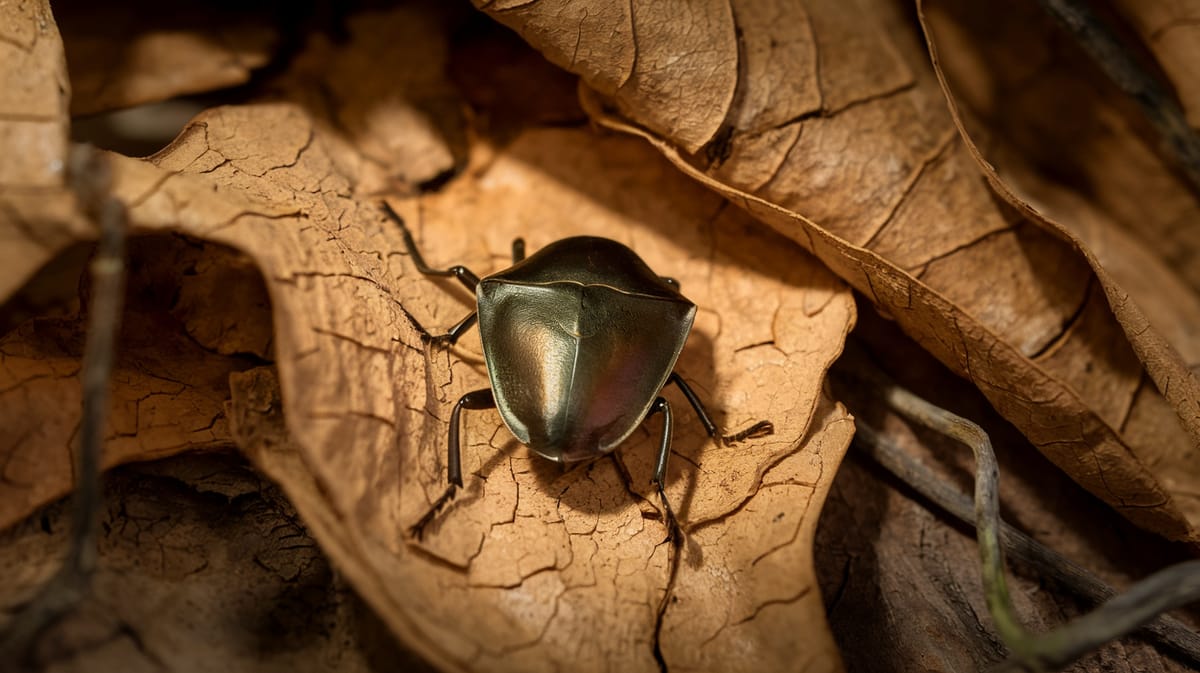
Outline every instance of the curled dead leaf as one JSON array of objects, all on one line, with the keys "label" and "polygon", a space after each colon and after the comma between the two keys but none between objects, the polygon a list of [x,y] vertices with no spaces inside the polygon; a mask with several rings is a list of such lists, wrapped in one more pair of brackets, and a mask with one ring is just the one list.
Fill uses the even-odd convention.
[{"label": "curled dead leaf", "polygon": [[557,1],[533,3],[487,2],[476,0],[475,4],[500,22],[514,29],[554,63],[583,77],[591,85],[610,96],[625,113],[643,120],[651,128],[676,139],[690,151],[696,151],[712,140],[718,133],[730,109],[738,78],[738,48],[733,8],[725,0],[615,3],[601,0],[579,3]]},{"label": "curled dead leaf", "polygon": [[[871,299],[945,364],[975,382],[999,410],[1061,467],[1132,520],[1171,538],[1195,540],[1200,514],[1182,488],[1166,489],[1144,452],[1151,443],[1166,439],[1170,455],[1186,455],[1191,444],[1185,429],[1197,420],[1177,403],[1174,424],[1163,429],[1159,411],[1138,412],[1162,407],[1161,393],[1143,385],[1144,364],[1113,313],[1115,305],[1077,247],[998,201],[981,183],[975,163],[946,111],[919,44],[904,33],[905,20],[889,5],[826,7],[820,3],[806,10],[790,6],[770,25],[814,26],[811,37],[782,42],[747,36],[747,45],[763,40],[792,55],[775,59],[821,63],[821,71],[844,72],[866,59],[893,64],[874,78],[809,79],[808,93],[789,92],[798,101],[848,101],[837,109],[825,102],[814,114],[780,122],[762,113],[745,117],[703,157],[683,154],[696,148],[690,137],[665,135],[650,116],[637,116],[628,103],[587,95],[594,118],[611,127],[645,136],[681,169],[805,246],[840,276]],[[845,27],[879,37],[866,46],[873,56],[840,51],[834,46]],[[758,80],[743,77],[736,100],[752,103]],[[633,119],[647,131],[615,119],[604,104]],[[741,29],[768,31],[760,21],[736,21]],[[549,54],[564,48],[530,40]],[[707,109],[699,95],[687,111]],[[563,32],[546,29],[537,35],[563,36]],[[1156,420],[1127,426],[1132,417]],[[617,63],[595,55],[591,63]],[[589,83],[598,77],[576,69]]]},{"label": "curled dead leaf", "polygon": [[318,34],[296,60],[282,82],[287,99],[300,103],[311,114],[344,135],[359,151],[355,159],[379,168],[382,175],[364,177],[363,190],[385,191],[410,189],[446,177],[462,164],[466,150],[464,107],[459,93],[445,75],[450,54],[445,34],[459,10],[451,3],[354,12],[346,18],[346,42],[339,42]]},{"label": "curled dead leaf", "polygon": [[[1192,467],[1194,446],[1200,445],[1200,383],[1194,371],[1200,364],[1200,300],[1161,256],[1153,253],[1114,218],[1033,173],[1011,151],[1000,154],[1011,168],[1063,217],[1071,218],[1062,223],[1049,219],[1016,194],[985,157],[968,130],[958,101],[939,59],[934,26],[922,13],[934,65],[955,121],[971,155],[997,194],[1033,223],[1073,243],[1095,275],[1097,290],[1106,297],[1103,305],[1079,317],[1080,329],[1100,334],[1114,334],[1111,339],[1094,339],[1073,345],[1066,341],[1054,357],[1046,357],[1046,367],[1069,381],[1072,370],[1094,360],[1097,345],[1107,345],[1106,362],[1126,361],[1124,385],[1105,384],[1095,376],[1077,382],[1076,387],[1109,422],[1120,428],[1140,462],[1162,484],[1191,522],[1200,519],[1200,498],[1196,497],[1200,476]],[[1194,213],[1200,206],[1178,183],[1172,188]],[[947,26],[945,17],[937,24]],[[1115,322],[1105,320],[1110,313]]]},{"label": "curled dead leaf", "polygon": [[69,118],[67,112],[69,89],[62,44],[47,2],[31,2],[0,5],[0,92],[0,157],[0,232],[0,298],[7,298],[41,266],[73,241],[86,236],[90,227],[75,214],[74,201],[64,187],[67,163]]},{"label": "curled dead leaf", "polygon": [[1114,6],[1152,52],[1156,60],[1167,74],[1188,115],[1188,121],[1193,128],[1200,128],[1200,75],[1194,65],[1200,60],[1200,10],[1187,3],[1174,3],[1161,0],[1146,1],[1118,0]]}]

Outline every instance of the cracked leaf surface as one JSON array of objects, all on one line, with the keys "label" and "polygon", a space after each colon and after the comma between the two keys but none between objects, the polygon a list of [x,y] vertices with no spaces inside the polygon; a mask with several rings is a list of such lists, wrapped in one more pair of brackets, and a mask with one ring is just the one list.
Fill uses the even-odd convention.
[{"label": "cracked leaf surface", "polygon": [[[734,23],[744,36],[732,124],[699,155],[692,137],[670,131],[596,82],[615,73],[625,46],[615,41],[608,58],[593,54],[592,63],[608,63],[607,76],[574,68],[593,88],[584,96],[592,117],[613,128],[645,136],[677,166],[806,247],[849,284],[869,298],[953,371],[972,380],[997,408],[1058,465],[1094,493],[1140,525],[1172,538],[1196,541],[1200,516],[1190,487],[1159,467],[1191,454],[1199,427],[1190,361],[1177,355],[1188,344],[1166,342],[1156,330],[1181,333],[1162,321],[1147,325],[1122,318],[1136,307],[1072,240],[1002,200],[981,180],[980,169],[949,114],[925,53],[893,6],[880,3],[781,5],[769,21],[734,10]],[[781,105],[761,105],[758,90],[770,75],[751,76],[763,43],[778,51],[767,63],[816,63],[815,78],[800,65],[794,89],[775,88],[801,113],[789,119],[772,115]],[[561,41],[546,45],[545,36],[562,37],[561,29],[539,28],[536,38],[516,29],[553,60]],[[858,49],[842,48],[841,36],[875,36]],[[699,96],[692,107],[703,118],[708,108]],[[791,39],[778,39],[782,24],[795,29]],[[1194,301],[1174,304],[1191,312]],[[722,28],[710,34],[719,44]]]},{"label": "cracked leaf surface", "polygon": [[[262,268],[276,313],[276,349],[287,439],[295,454],[277,465],[235,396],[237,438],[282,483],[310,522],[329,521],[336,532],[314,522],[314,530],[388,622],[425,656],[450,668],[531,670],[569,664],[601,667],[612,660],[653,671],[658,606],[668,585],[669,553],[649,486],[655,430],[640,431],[612,457],[564,473],[516,444],[493,412],[467,414],[463,459],[469,485],[436,521],[419,547],[403,535],[443,488],[446,423],[450,406],[464,391],[487,385],[476,336],[452,351],[423,348],[410,319],[437,329],[471,309],[468,296],[416,274],[394,228],[374,206],[354,200],[355,175],[336,171],[350,150],[284,105],[214,110],[154,160],[160,168],[197,172],[165,179],[144,164],[127,163],[125,190],[146,195],[132,214],[141,227],[178,226],[248,251]],[[771,466],[798,455],[829,478],[850,437],[845,433],[809,432],[824,373],[854,317],[847,292],[799,250],[752,227],[744,215],[676,174],[639,143],[570,129],[526,131],[501,152],[483,146],[481,167],[418,201],[397,201],[433,264],[460,262],[482,272],[505,265],[511,238],[523,234],[532,249],[569,234],[601,234],[630,244],[653,268],[673,274],[703,310],[678,370],[695,385],[722,426],[735,431],[765,417],[776,423],[776,435],[725,448],[711,444],[680,398],[669,490],[686,528],[714,519],[735,523]],[[811,650],[836,670],[818,601],[780,601],[777,610],[787,627],[811,632]],[[259,123],[293,149],[265,155],[244,147],[240,160],[204,160],[211,152],[229,158],[235,151],[210,146],[206,138],[261,137]],[[811,587],[808,526],[789,568]],[[668,610],[663,622],[677,642],[688,642],[687,620]],[[244,202],[250,197],[293,205],[298,215],[264,216],[265,204]],[[228,186],[239,202],[211,218],[207,201],[222,198]],[[767,637],[753,615],[741,616],[742,638]],[[340,192],[301,191],[316,173]],[[819,479],[798,491],[797,502],[819,501]],[[810,507],[797,517],[811,527],[819,508]],[[767,554],[779,541],[758,539]]]},{"label": "cracked leaf surface", "polygon": [[[426,658],[448,669],[533,670],[581,664],[599,671],[614,661],[639,670],[656,670],[655,647],[665,633],[677,649],[663,653],[682,664],[692,639],[687,610],[662,606],[672,580],[670,551],[649,483],[656,425],[637,432],[619,453],[565,473],[517,446],[493,413],[468,414],[465,459],[471,485],[437,520],[420,546],[403,532],[423,514],[444,483],[444,446],[449,407],[462,391],[487,384],[476,340],[452,351],[424,349],[413,320],[436,329],[459,319],[470,298],[415,273],[394,225],[382,217],[375,194],[395,179],[425,180],[456,161],[455,136],[419,119],[448,94],[415,75],[398,95],[377,102],[346,89],[336,95],[350,106],[329,116],[308,108],[303,76],[294,81],[296,100],[211,109],[197,117],[169,148],[145,161],[112,155],[116,194],[128,204],[134,233],[182,232],[195,239],[229,246],[250,259],[263,276],[276,334],[254,328],[265,306],[237,253],[211,252],[191,261],[189,273],[161,284],[165,291],[178,286],[168,312],[186,342],[223,367],[214,380],[233,376],[235,438],[288,492],[322,544],[394,631]],[[418,200],[392,200],[417,232],[428,259],[467,263],[481,272],[503,267],[512,237],[523,234],[533,249],[574,232],[606,235],[630,245],[654,267],[679,279],[701,311],[679,370],[703,397],[723,430],[734,432],[765,418],[775,423],[776,434],[726,447],[709,440],[678,393],[668,392],[678,412],[669,493],[686,527],[739,527],[738,544],[768,557],[790,542],[800,551],[787,561],[805,595],[812,597],[811,532],[824,490],[818,479],[797,487],[798,511],[783,535],[758,537],[746,512],[765,475],[796,455],[829,480],[848,442],[845,410],[835,411],[841,424],[814,423],[822,378],[854,319],[847,289],[793,244],[758,229],[739,211],[691,183],[635,140],[598,137],[578,127],[517,131],[503,146],[476,139],[464,174]],[[741,639],[767,638],[780,625],[806,634],[808,650],[828,668],[839,668],[818,603],[758,592],[735,625]],[[198,376],[193,372],[165,378],[171,390],[134,396],[113,419],[119,433],[146,440],[139,419],[178,416],[178,412],[140,412],[142,401],[176,398]],[[436,158],[387,152],[403,140],[381,138],[382,128],[422,143],[444,143]],[[229,353],[276,361],[279,390],[264,371],[229,363]],[[124,456],[132,458],[186,447],[159,437]],[[386,30],[406,15],[402,9],[359,24],[357,31]],[[229,301],[216,289],[225,284],[250,288]],[[702,565],[703,548],[692,544],[683,558]],[[732,590],[714,576],[714,602]],[[413,37],[437,41],[436,22]],[[198,410],[220,400],[216,386]],[[14,517],[34,502],[15,502]],[[437,59],[414,67],[441,68]]]}]

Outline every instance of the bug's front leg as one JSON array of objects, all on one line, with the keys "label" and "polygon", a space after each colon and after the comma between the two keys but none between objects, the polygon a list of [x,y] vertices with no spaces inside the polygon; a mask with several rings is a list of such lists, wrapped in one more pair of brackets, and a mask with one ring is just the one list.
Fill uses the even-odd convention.
[{"label": "bug's front leg", "polygon": [[[406,248],[415,266],[421,274],[444,277],[455,277],[474,294],[480,281],[479,277],[465,266],[456,265],[443,270],[430,267],[425,261],[403,219],[387,202],[383,202],[382,206],[385,213],[400,229]],[[424,341],[454,344],[458,338],[477,322],[477,312],[472,312],[444,334],[432,335],[422,326],[414,324],[422,334]]]},{"label": "bug's front leg", "polygon": [[654,475],[654,479],[663,509],[665,521],[668,531],[667,539],[677,548],[683,543],[683,534],[665,493],[665,482],[673,430],[673,417],[670,405],[664,397],[657,397],[651,409],[649,416],[661,412],[664,419],[662,437]]},{"label": "bug's front leg", "polygon": [[465,393],[457,402],[451,414],[447,445],[447,475],[448,485],[446,490],[431,506],[424,516],[409,529],[410,536],[420,540],[425,527],[454,495],[457,489],[463,486],[461,462],[460,429],[461,415],[462,409],[481,410],[496,407],[493,393],[490,387]]}]

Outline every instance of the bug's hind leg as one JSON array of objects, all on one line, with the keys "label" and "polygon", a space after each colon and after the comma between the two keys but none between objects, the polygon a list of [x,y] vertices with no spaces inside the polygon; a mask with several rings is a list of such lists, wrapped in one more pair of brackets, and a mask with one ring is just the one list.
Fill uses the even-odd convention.
[{"label": "bug's hind leg", "polygon": [[[710,437],[718,438],[718,429],[699,397],[682,378],[678,373],[672,372],[667,382],[677,385],[695,411]],[[727,446],[744,440],[773,434],[774,430],[772,422],[763,420],[756,423],[747,429],[737,433],[720,437],[722,443]]]},{"label": "bug's hind leg", "polygon": [[657,397],[651,409],[650,416],[661,411],[664,419],[662,437],[654,475],[654,479],[663,509],[668,535],[667,539],[677,548],[683,543],[683,533],[665,493],[665,482],[673,430],[673,417],[670,405],[665,398]]},{"label": "bug's hind leg", "polygon": [[[408,252],[417,270],[423,274],[442,277],[455,277],[469,290],[474,293],[480,281],[477,275],[464,266],[456,265],[443,270],[430,267],[425,261],[403,219],[387,202],[383,202],[382,207],[389,218],[399,226]],[[433,335],[420,326],[416,325],[422,333],[423,339],[427,341],[454,344],[460,336],[477,322],[477,314],[473,311],[445,334]]]},{"label": "bug's hind leg", "polygon": [[492,408],[496,406],[491,388],[486,388],[469,392],[463,395],[456,404],[451,414],[447,444],[447,474],[448,486],[446,490],[433,504],[423,517],[409,529],[410,535],[419,540],[422,536],[424,528],[453,496],[458,488],[463,486],[460,439],[460,416],[463,409],[479,410]]},{"label": "bug's hind leg", "polygon": [[668,379],[668,383],[674,383],[680,390],[693,408],[710,437],[715,437],[717,434],[717,428],[707,411],[702,402],[696,394],[677,372],[672,372]]},{"label": "bug's hind leg", "polygon": [[525,243],[524,239],[518,237],[513,240],[512,247],[512,258],[513,264],[519,263],[525,259],[526,253]]}]

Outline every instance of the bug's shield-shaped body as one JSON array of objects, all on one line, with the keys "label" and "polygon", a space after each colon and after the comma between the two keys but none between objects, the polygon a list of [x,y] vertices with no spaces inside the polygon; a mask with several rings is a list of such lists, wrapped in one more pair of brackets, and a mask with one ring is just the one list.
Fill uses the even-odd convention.
[{"label": "bug's shield-shaped body", "polygon": [[577,237],[556,242],[512,267],[483,279],[477,289],[479,323],[485,358],[499,413],[514,436],[540,455],[560,463],[593,459],[616,448],[642,422],[669,376],[692,327],[697,307],[651,270],[631,249],[608,239]]}]

